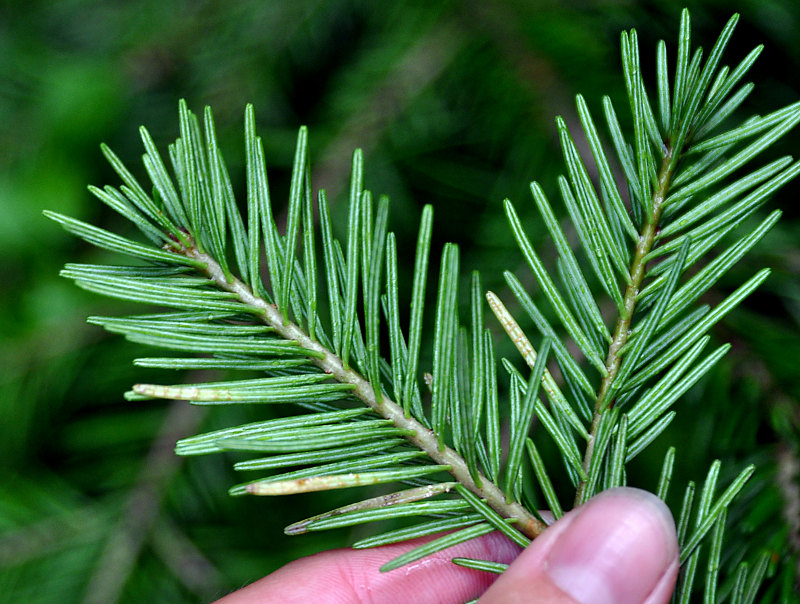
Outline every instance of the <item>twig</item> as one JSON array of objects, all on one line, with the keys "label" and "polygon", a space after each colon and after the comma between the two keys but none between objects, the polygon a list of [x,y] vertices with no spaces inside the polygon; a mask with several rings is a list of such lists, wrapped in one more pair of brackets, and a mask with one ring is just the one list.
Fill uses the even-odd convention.
[{"label": "twig", "polygon": [[157,436],[144,462],[135,486],[127,498],[121,516],[113,529],[91,578],[83,600],[84,604],[110,604],[118,601],[125,584],[133,570],[142,548],[158,519],[162,497],[172,477],[177,471],[183,460],[173,453],[175,441],[195,432],[206,412],[202,409],[187,405],[181,401],[170,406]]},{"label": "twig", "polygon": [[506,518],[517,520],[515,526],[529,538],[536,538],[547,526],[517,502],[508,503],[502,490],[480,473],[474,481],[466,462],[457,452],[447,446],[440,450],[437,435],[412,417],[406,417],[403,408],[384,394],[378,399],[370,383],[354,370],[345,368],[338,356],[311,338],[299,327],[293,323],[284,321],[283,315],[275,306],[256,296],[245,283],[235,278],[229,282],[224,272],[216,260],[192,247],[182,250],[186,255],[204,263],[209,277],[222,289],[236,294],[241,302],[259,311],[262,320],[285,339],[298,342],[303,348],[316,352],[319,358],[312,358],[314,363],[338,382],[355,386],[352,394],[381,416],[392,421],[396,427],[412,432],[406,439],[423,451],[437,464],[449,466],[449,472],[464,486],[485,500],[489,506]]},{"label": "twig", "polygon": [[[606,360],[606,375],[602,381],[595,405],[594,414],[583,462],[584,473],[588,475],[594,451],[595,436],[599,426],[603,411],[611,402],[606,400],[620,368],[621,360],[620,351],[627,342],[630,335],[631,322],[635,309],[637,295],[642,287],[646,271],[645,259],[654,244],[663,203],[666,198],[672,178],[671,164],[673,151],[671,147],[666,150],[658,176],[658,186],[654,192],[652,201],[653,213],[646,222],[639,239],[631,266],[630,283],[626,289],[624,297],[624,311],[620,313]],[[575,499],[575,505],[581,503],[587,482],[583,479],[578,486]]]},{"label": "twig", "polygon": [[155,551],[183,584],[198,597],[206,601],[212,598],[224,583],[221,575],[213,565],[180,529],[168,518],[162,515],[151,533],[150,540]]}]

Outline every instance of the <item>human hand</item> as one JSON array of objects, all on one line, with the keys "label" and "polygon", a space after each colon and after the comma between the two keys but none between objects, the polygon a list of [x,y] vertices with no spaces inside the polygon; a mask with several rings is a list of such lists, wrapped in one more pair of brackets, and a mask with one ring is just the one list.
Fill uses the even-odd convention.
[{"label": "human hand", "polygon": [[[420,604],[457,604],[482,595],[479,604],[539,603],[552,604],[665,604],[673,591],[678,571],[678,547],[673,519],[665,505],[654,495],[633,488],[620,488],[603,492],[584,505],[564,515],[522,552],[502,536],[493,534],[461,544],[389,573],[377,572],[381,565],[419,543],[407,543],[366,550],[333,550],[295,561],[247,587],[219,600],[216,604],[263,604],[273,602],[327,604],[363,603],[386,604],[413,602]],[[449,561],[456,556],[487,559],[512,564],[499,578],[488,573],[458,567]]]}]

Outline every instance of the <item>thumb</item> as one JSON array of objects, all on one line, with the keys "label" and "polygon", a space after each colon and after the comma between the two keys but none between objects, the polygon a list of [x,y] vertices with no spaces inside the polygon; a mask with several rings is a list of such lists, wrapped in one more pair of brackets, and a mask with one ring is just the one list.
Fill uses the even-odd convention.
[{"label": "thumb", "polygon": [[634,488],[619,488],[603,492],[584,505],[568,513],[550,527],[528,547],[498,579],[480,600],[480,604],[518,603],[573,604],[665,604],[673,592],[678,570],[678,548],[674,522],[668,507],[654,495]]}]

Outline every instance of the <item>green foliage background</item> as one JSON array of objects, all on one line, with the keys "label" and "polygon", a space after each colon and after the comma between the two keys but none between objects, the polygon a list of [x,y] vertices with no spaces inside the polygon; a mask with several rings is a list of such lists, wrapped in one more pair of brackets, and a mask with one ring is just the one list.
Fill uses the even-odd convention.
[{"label": "green foliage background", "polygon": [[[594,109],[603,93],[619,99],[625,91],[618,59],[618,31],[635,26],[639,32],[645,68],[654,72],[656,40],[675,41],[681,3],[623,1],[425,2],[376,3],[358,0],[211,2],[144,1],[135,3],[70,0],[59,2],[2,2],[0,12],[0,382],[0,601],[47,602],[209,601],[302,555],[352,542],[360,529],[295,538],[282,535],[285,524],[335,506],[340,493],[273,499],[227,497],[227,488],[237,480],[223,455],[183,460],[172,456],[173,443],[182,436],[257,419],[271,409],[193,408],[184,403],[126,402],[121,395],[136,381],[163,381],[164,374],[131,366],[144,350],[83,321],[90,314],[122,314],[124,305],[85,293],[57,275],[63,261],[109,261],[106,253],[85,246],[40,216],[44,207],[118,230],[120,220],[87,193],[84,185],[118,182],[97,148],[103,140],[132,168],[141,154],[137,128],[144,123],[162,146],[177,134],[177,100],[183,96],[195,111],[212,104],[221,145],[234,180],[243,190],[243,109],[252,101],[267,157],[274,201],[286,199],[297,126],[310,127],[313,187],[327,189],[341,234],[347,221],[342,209],[352,149],[365,148],[367,188],[392,197],[391,219],[402,258],[411,259],[421,204],[436,205],[435,245],[454,240],[463,247],[462,267],[481,269],[486,288],[502,290],[500,270],[521,264],[499,204],[507,196],[528,213],[530,179],[553,187],[561,159],[553,119],[558,113],[575,122],[573,95],[581,91]],[[768,204],[785,209],[783,221],[719,285],[728,292],[763,265],[775,269],[767,284],[715,329],[719,339],[733,341],[733,351],[681,403],[683,411],[639,467],[640,483],[653,486],[666,443],[679,444],[675,483],[701,479],[711,459],[722,458],[731,474],[748,462],[760,467],[729,519],[734,558],[767,546],[775,554],[763,600],[780,601],[791,593],[800,547],[800,402],[800,236],[799,183],[794,182]],[[751,74],[759,86],[745,105],[749,113],[765,113],[800,97],[800,4],[792,0],[751,0],[739,2],[684,2],[692,12],[694,35],[707,48],[734,9],[743,15],[727,56],[737,60],[762,41],[767,47]],[[770,151],[773,156],[799,153],[796,132]],[[529,213],[522,216],[532,237],[543,235]]]}]

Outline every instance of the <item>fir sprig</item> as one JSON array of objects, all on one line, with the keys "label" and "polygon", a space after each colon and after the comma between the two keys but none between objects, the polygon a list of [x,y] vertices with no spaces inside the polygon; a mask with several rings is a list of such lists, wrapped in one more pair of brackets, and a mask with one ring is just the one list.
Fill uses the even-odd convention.
[{"label": "fir sprig", "polygon": [[[557,185],[581,246],[572,248],[541,185],[531,184],[532,197],[559,257],[555,269],[545,266],[512,202],[503,204],[511,231],[541,291],[536,300],[511,271],[504,274],[509,288],[541,336],[537,350],[498,296],[488,291],[488,303],[531,370],[527,378],[507,358],[501,361],[509,382],[508,396],[501,396],[492,337],[485,324],[481,278],[473,273],[467,296],[459,293],[461,256],[453,243],[442,248],[435,307],[426,310],[433,208],[423,208],[415,257],[408,326],[400,318],[397,243],[388,228],[389,201],[365,189],[362,152],[353,153],[346,239],[336,238],[325,192],[314,197],[310,180],[308,133],[299,129],[285,225],[279,228],[273,216],[263,150],[251,105],[245,113],[246,213],[242,218],[216,137],[210,108],[200,120],[180,102],[180,136],[168,151],[171,174],[146,130],[141,131],[152,196],[108,148],[102,148],[124,185],[90,191],[138,227],[151,244],[143,244],[50,211],[47,215],[92,244],[138,259],[137,266],[68,265],[62,273],[84,288],[118,298],[171,308],[169,312],[120,318],[94,317],[91,321],[144,344],[206,356],[139,359],[138,365],[168,368],[210,367],[259,372],[262,377],[203,384],[135,385],[128,397],[186,400],[198,404],[298,404],[305,412],[187,438],[176,445],[181,456],[237,449],[261,456],[235,465],[242,472],[297,467],[233,487],[230,494],[272,495],[388,483],[399,484],[398,490],[291,524],[286,530],[291,534],[396,518],[414,518],[419,523],[358,542],[357,547],[370,547],[452,530],[385,565],[384,571],[497,529],[522,546],[546,528],[525,487],[535,479],[544,503],[555,519],[565,513],[537,444],[545,432],[559,451],[577,506],[603,489],[626,484],[626,465],[656,440],[674,418],[673,404],[727,352],[727,344],[707,353],[710,329],[768,277],[762,269],[713,308],[696,302],[759,241],[780,216],[776,211],[700,268],[697,263],[754,214],[771,195],[800,172],[800,164],[787,157],[753,168],[753,160],[800,121],[798,103],[717,132],[752,89],[739,83],[761,50],[757,48],[732,70],[719,65],[738,18],[731,18],[704,63],[700,50],[690,53],[690,16],[684,10],[672,84],[665,43],[657,49],[656,111],[652,106],[641,74],[637,32],[621,34],[623,72],[633,130],[626,136],[610,98],[603,98],[603,112],[614,155],[609,154],[585,98],[577,96],[577,112],[591,153],[583,158],[563,118],[556,119],[566,170]],[[695,485],[689,483],[677,518],[684,571],[678,598],[689,598],[704,542],[710,551],[704,588],[707,600],[715,595],[727,508],[754,470],[748,466],[717,495],[720,465],[713,464],[695,505]],[[764,572],[758,567],[738,571],[734,601],[747,601]],[[655,491],[667,498],[676,449],[668,450]],[[424,330],[430,329],[432,372],[420,378]],[[609,322],[594,290],[602,290],[617,312]],[[458,560],[458,564],[497,572],[503,569],[488,561]],[[505,444],[499,422],[506,416],[510,437]],[[469,300],[467,316],[462,319],[460,299]],[[553,313],[539,310],[543,298]],[[534,419],[542,428],[531,438]]]}]

